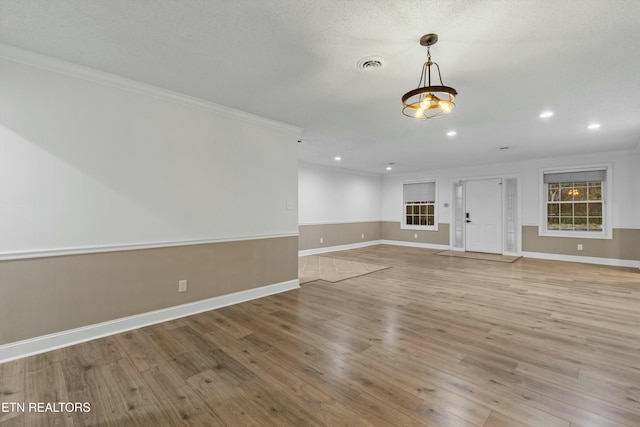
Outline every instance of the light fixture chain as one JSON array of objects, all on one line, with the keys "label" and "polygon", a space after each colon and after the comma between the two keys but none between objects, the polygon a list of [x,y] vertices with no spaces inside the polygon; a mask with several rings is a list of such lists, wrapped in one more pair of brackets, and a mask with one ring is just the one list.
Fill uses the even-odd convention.
[{"label": "light fixture chain", "polygon": [[431,86],[431,75],[430,71],[432,63],[431,59],[430,46],[427,46],[428,56],[427,69],[428,67],[428,86]]},{"label": "light fixture chain", "polygon": [[[418,88],[405,93],[402,98],[403,108],[402,113],[406,116],[423,120],[432,119],[442,117],[450,113],[455,107],[454,100],[458,93],[454,88],[443,85],[441,71],[439,65],[432,61],[430,49],[431,45],[437,42],[437,34],[426,34],[420,40],[420,44],[427,47],[427,61],[423,65],[422,71]],[[435,65],[437,69],[437,75],[440,85],[432,86],[431,77],[431,65]]]},{"label": "light fixture chain", "polygon": [[444,85],[444,83],[442,81],[441,75],[439,67],[440,66],[436,63],[434,63],[436,67],[438,72],[438,76],[440,81],[440,85]]},{"label": "light fixture chain", "polygon": [[423,86],[423,82],[426,82],[426,77],[427,63],[423,64],[423,67],[419,82],[417,87],[421,87]]}]

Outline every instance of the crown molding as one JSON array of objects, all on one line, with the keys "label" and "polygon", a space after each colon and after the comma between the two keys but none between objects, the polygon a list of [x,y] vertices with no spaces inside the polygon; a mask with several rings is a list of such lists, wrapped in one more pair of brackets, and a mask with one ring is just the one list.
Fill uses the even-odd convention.
[{"label": "crown molding", "polygon": [[119,76],[26,50],[12,46],[0,43],[0,58],[47,70],[77,78],[159,99],[223,115],[232,118],[290,132],[297,135],[302,132],[302,128],[276,121],[190,96]]}]

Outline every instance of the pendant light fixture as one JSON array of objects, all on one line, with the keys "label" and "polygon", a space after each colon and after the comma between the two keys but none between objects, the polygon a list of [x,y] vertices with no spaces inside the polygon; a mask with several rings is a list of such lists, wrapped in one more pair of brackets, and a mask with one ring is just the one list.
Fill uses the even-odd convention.
[{"label": "pendant light fixture", "polygon": [[[403,109],[402,111],[405,116],[423,120],[443,117],[452,111],[455,107],[454,99],[458,92],[453,88],[443,85],[439,67],[437,63],[431,61],[430,47],[438,41],[438,34],[426,34],[420,38],[420,44],[427,47],[427,61],[423,66],[419,84],[417,89],[411,90],[402,96]],[[431,72],[432,65],[437,71],[437,76],[439,81],[439,85],[432,85]]]}]

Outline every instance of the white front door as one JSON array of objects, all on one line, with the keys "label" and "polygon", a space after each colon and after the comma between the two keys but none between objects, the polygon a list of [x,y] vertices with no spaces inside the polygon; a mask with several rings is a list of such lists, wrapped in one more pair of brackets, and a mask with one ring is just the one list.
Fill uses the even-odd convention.
[{"label": "white front door", "polygon": [[465,250],[470,251],[502,254],[502,179],[482,179],[467,181],[465,185]]}]

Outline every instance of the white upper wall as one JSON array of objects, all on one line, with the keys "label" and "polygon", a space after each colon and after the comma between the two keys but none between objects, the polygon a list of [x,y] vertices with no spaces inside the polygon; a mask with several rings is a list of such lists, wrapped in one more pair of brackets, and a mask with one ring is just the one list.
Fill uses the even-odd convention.
[{"label": "white upper wall", "polygon": [[601,164],[611,164],[613,189],[613,228],[640,228],[640,151],[631,152],[617,152],[567,158],[539,159],[516,163],[503,163],[464,168],[435,170],[401,175],[397,174],[384,176],[370,175],[322,166],[300,163],[299,170],[299,221],[301,225],[312,224],[369,221],[401,221],[402,209],[402,182],[423,179],[437,179],[439,196],[439,222],[450,223],[451,209],[443,207],[446,202],[451,207],[452,191],[451,185],[454,180],[501,176],[515,176],[520,180],[522,219],[522,225],[539,225],[539,173],[542,168],[568,168]]},{"label": "white upper wall", "polygon": [[[450,223],[452,192],[452,181],[463,179],[503,176],[519,176],[521,192],[522,225],[538,225],[539,201],[540,169],[553,167],[568,168],[611,163],[612,167],[612,176],[613,192],[612,196],[613,208],[613,228],[640,228],[640,151],[631,152],[617,152],[561,158],[531,160],[526,162],[504,163],[463,168],[435,170],[409,174],[385,176],[383,180],[382,201],[382,217],[384,221],[401,221],[402,209],[402,182],[407,180],[430,179],[437,179],[439,190],[439,222]],[[446,202],[450,207],[443,207]]]},{"label": "white upper wall", "polygon": [[0,65],[0,256],[53,250],[98,248],[112,246],[267,237],[297,233],[297,138],[299,129],[210,104],[202,103],[154,89],[128,81],[118,84],[118,78],[105,78],[104,73],[81,71],[74,77],[74,67],[66,64],[61,72],[44,69],[56,62],[42,58],[44,66],[2,59]]},{"label": "white upper wall", "polygon": [[382,177],[378,175],[373,175],[322,166],[300,163],[298,172],[299,180],[299,221],[300,225],[330,223],[380,221],[382,204],[381,191]]}]

